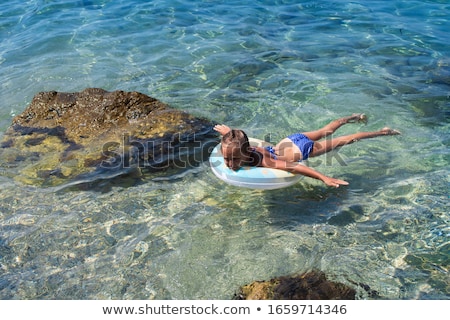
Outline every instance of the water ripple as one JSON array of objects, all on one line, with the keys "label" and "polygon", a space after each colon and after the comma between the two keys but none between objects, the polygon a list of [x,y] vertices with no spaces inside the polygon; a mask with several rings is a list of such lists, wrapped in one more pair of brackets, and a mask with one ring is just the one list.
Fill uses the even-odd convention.
[{"label": "water ripple", "polygon": [[[119,183],[125,177],[103,176],[90,177],[84,182],[101,181],[94,187],[68,185],[58,189],[39,189],[22,186],[14,181],[14,169],[0,160],[0,297],[7,299],[229,299],[239,286],[253,281],[320,268],[331,278],[352,285],[363,282],[384,299],[448,299],[449,244],[448,171],[449,49],[448,38],[450,6],[444,1],[363,2],[333,1],[235,1],[221,2],[176,0],[166,1],[145,1],[72,0],[53,2],[35,0],[0,3],[0,95],[0,126],[2,133],[38,91],[80,91],[87,87],[101,87],[107,90],[137,90],[183,110],[247,130],[252,137],[278,139],[295,131],[315,129],[338,117],[362,111],[370,117],[367,125],[354,124],[340,128],[340,134],[391,126],[400,130],[403,136],[359,142],[326,157],[314,159],[310,164],[324,173],[351,181],[349,187],[332,190],[309,178],[290,188],[268,192],[236,189],[217,180],[206,165],[170,176],[146,177],[139,183]],[[372,298],[362,289],[360,298]]]}]

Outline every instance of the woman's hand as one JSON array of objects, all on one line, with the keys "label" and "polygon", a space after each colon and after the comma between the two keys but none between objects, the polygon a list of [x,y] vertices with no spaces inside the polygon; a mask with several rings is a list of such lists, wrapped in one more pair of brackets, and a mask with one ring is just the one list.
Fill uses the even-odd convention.
[{"label": "woman's hand", "polygon": [[214,130],[220,133],[222,136],[231,131],[231,128],[225,125],[219,124],[214,126]]},{"label": "woman's hand", "polygon": [[346,185],[350,184],[346,181],[329,177],[325,176],[322,180],[327,186],[339,188],[338,187],[341,185]]}]

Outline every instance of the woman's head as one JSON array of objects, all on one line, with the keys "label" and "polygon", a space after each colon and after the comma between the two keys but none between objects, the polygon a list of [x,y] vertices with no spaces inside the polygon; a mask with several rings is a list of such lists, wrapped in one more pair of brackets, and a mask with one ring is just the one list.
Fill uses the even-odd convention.
[{"label": "woman's head", "polygon": [[226,133],[222,138],[222,152],[226,166],[233,170],[238,170],[244,163],[248,161],[249,155],[249,141],[247,135],[241,130],[234,129]]}]

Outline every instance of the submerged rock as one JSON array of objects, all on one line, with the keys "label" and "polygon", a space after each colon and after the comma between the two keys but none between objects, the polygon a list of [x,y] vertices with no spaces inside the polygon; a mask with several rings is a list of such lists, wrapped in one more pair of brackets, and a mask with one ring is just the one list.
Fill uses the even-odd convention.
[{"label": "submerged rock", "polygon": [[38,93],[24,112],[13,119],[12,124],[5,133],[0,146],[0,168],[23,183],[37,185],[52,186],[73,181],[86,181],[98,179],[108,179],[115,176],[139,172],[145,170],[154,172],[174,168],[185,169],[197,165],[207,157],[210,147],[217,142],[217,136],[212,129],[212,123],[205,119],[196,117],[174,108],[142,93],[118,91],[110,92],[94,87],[77,93],[49,92]]},{"label": "submerged rock", "polygon": [[242,286],[235,298],[239,300],[354,300],[357,292],[352,288],[340,283],[329,281],[323,272],[317,271],[312,271],[300,275],[291,277],[285,276],[272,279],[268,281],[256,281],[250,284]]}]

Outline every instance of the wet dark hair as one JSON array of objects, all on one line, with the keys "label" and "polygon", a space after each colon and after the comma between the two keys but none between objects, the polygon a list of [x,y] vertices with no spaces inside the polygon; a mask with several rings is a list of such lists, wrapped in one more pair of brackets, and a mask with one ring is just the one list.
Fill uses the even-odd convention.
[{"label": "wet dark hair", "polygon": [[225,134],[222,138],[222,146],[231,147],[235,148],[235,147],[240,149],[242,154],[244,155],[248,155],[250,146],[248,137],[244,131],[235,129],[232,129],[232,130]]}]

